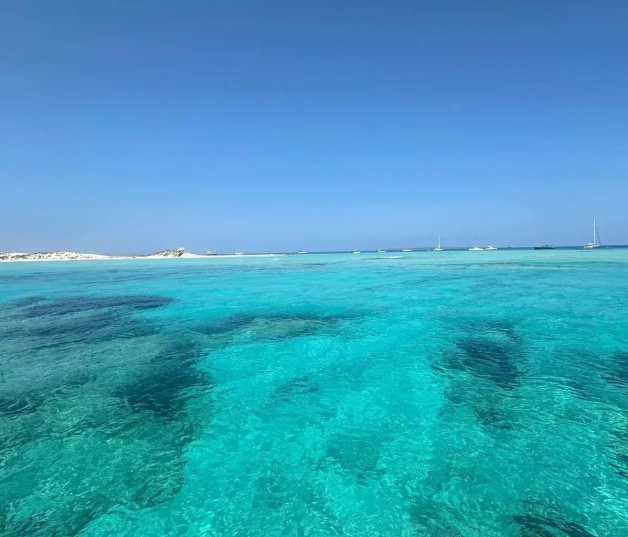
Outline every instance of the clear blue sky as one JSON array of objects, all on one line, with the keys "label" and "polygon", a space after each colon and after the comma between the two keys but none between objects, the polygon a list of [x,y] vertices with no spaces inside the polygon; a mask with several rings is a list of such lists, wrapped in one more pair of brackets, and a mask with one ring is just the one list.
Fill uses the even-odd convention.
[{"label": "clear blue sky", "polygon": [[628,1],[563,0],[495,1],[250,0],[208,1],[4,0],[0,17],[0,251],[69,250],[115,253],[141,252],[180,246],[193,250],[258,251],[350,249],[434,244],[440,234],[444,244],[495,243],[501,245],[582,244],[590,239],[592,218],[597,217],[604,243],[628,243]]}]

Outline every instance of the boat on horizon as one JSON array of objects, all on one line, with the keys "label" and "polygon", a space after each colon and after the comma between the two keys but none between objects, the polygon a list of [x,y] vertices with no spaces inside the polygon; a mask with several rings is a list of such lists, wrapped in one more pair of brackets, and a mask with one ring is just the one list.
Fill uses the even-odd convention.
[{"label": "boat on horizon", "polygon": [[591,242],[587,243],[584,247],[584,249],[595,249],[600,248],[601,244],[600,241],[599,234],[596,227],[596,221],[594,217],[593,222],[593,242]]},{"label": "boat on horizon", "polygon": [[555,247],[551,245],[544,245],[542,246],[537,246],[533,248],[536,250],[553,250]]},{"label": "boat on horizon", "polygon": [[208,256],[213,256],[217,255],[216,253],[211,251],[207,251],[206,254]]},{"label": "boat on horizon", "polygon": [[468,249],[470,251],[483,251],[486,249],[483,247],[475,246]]},{"label": "boat on horizon", "polygon": [[378,252],[376,253],[386,253],[386,250],[380,249],[376,251]]},{"label": "boat on horizon", "polygon": [[233,255],[240,256],[244,255],[244,253],[242,252],[237,252]]},{"label": "boat on horizon", "polygon": [[412,252],[412,249],[406,248],[407,249],[403,249],[402,252]]},{"label": "boat on horizon", "polygon": [[432,250],[434,251],[443,251],[443,249],[441,245],[441,239],[440,235],[438,241],[438,245],[437,247]]},{"label": "boat on horizon", "polygon": [[302,250],[297,252],[299,254],[306,254],[309,252]]},{"label": "boat on horizon", "polygon": [[361,254],[361,251],[357,250],[356,250],[351,253],[353,254]]},{"label": "boat on horizon", "polygon": [[489,246],[484,247],[484,250],[497,250],[498,248],[494,246],[489,245]]}]

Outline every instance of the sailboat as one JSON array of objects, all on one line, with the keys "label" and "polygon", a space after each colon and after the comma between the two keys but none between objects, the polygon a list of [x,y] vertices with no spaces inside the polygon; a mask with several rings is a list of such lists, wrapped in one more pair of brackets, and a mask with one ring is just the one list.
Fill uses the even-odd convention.
[{"label": "sailboat", "polygon": [[587,243],[584,247],[586,249],[593,249],[600,248],[601,245],[600,242],[599,234],[596,227],[596,221],[594,217],[593,224],[593,242],[591,242]]},{"label": "sailboat", "polygon": [[439,235],[438,246],[439,247],[434,248],[433,251],[443,251],[443,248],[441,246],[441,238]]}]

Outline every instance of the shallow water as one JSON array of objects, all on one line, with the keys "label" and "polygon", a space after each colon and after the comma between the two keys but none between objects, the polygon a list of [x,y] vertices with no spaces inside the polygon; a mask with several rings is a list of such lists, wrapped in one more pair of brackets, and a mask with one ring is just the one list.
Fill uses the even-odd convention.
[{"label": "shallow water", "polygon": [[628,534],[628,250],[570,251],[523,251],[308,255],[271,258],[192,259],[0,264],[0,504],[1,536],[269,536],[602,537]]}]

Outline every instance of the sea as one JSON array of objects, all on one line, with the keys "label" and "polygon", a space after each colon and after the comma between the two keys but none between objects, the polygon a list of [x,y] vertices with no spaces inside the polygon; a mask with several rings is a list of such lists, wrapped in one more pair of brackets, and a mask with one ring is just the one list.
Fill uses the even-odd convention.
[{"label": "sea", "polygon": [[519,250],[299,255],[267,257],[0,263],[0,534],[4,537],[142,537],[147,536],[334,537],[619,537],[628,535],[628,249]]}]

